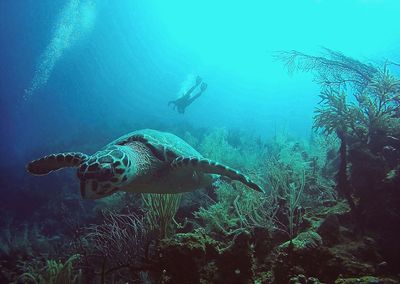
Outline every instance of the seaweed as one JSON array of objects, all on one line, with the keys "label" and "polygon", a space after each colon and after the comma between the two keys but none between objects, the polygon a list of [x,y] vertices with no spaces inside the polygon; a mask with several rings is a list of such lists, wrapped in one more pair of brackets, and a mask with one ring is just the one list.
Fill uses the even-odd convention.
[{"label": "seaweed", "polygon": [[75,284],[82,283],[81,274],[81,270],[74,270],[73,264],[79,260],[80,256],[79,254],[72,255],[64,262],[59,261],[51,259],[46,260],[44,264],[39,262],[28,263],[26,267],[22,268],[26,271],[19,276],[19,281],[24,280],[25,283],[50,284]]},{"label": "seaweed", "polygon": [[[110,275],[116,274],[123,278],[130,277],[148,269],[149,261],[151,254],[151,245],[155,238],[150,229],[145,219],[133,213],[127,214],[119,214],[111,212],[104,212],[104,220],[102,224],[98,225],[90,225],[84,230],[83,234],[75,243],[76,250],[82,255],[83,266],[88,274],[91,270],[94,276],[100,276],[100,282],[104,284]],[[128,271],[128,276],[122,272]]]}]

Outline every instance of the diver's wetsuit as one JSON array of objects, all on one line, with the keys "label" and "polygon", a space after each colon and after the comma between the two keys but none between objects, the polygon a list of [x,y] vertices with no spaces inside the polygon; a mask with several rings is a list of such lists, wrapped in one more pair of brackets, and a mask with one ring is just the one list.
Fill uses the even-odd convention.
[{"label": "diver's wetsuit", "polygon": [[[175,100],[171,101],[168,102],[168,106],[169,105],[173,104],[173,110],[177,109],[178,113],[184,114],[183,113],[185,112],[185,108],[190,105],[193,101],[200,97],[207,87],[207,84],[203,82],[201,78],[197,76],[196,83],[193,87],[192,87],[181,97]],[[192,92],[201,84],[200,89],[200,91],[196,94],[192,96]]]}]

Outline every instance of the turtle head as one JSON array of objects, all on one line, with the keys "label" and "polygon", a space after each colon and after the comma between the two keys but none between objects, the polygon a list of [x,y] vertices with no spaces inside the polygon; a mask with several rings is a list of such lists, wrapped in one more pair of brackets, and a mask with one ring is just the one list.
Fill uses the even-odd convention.
[{"label": "turtle head", "polygon": [[84,199],[96,199],[108,196],[115,192],[128,183],[129,183],[128,178],[130,163],[128,158],[124,151],[121,151],[123,146],[113,146],[113,147],[97,152],[88,159],[81,163],[80,167],[78,168],[77,175],[80,180],[80,188],[81,194]]}]

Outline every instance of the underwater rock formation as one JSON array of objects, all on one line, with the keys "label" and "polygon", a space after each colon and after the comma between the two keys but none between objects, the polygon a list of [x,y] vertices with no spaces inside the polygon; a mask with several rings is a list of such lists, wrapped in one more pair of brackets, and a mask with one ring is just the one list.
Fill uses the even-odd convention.
[{"label": "underwater rock formation", "polygon": [[400,245],[398,241],[400,229],[400,213],[398,205],[400,201],[400,194],[398,187],[400,176],[399,166],[400,160],[400,79],[393,75],[389,68],[397,68],[398,64],[387,61],[381,66],[364,63],[327,48],[322,56],[313,56],[294,51],[281,53],[277,56],[286,63],[291,71],[296,70],[312,72],[317,82],[321,87],[321,101],[316,111],[314,122],[314,127],[326,134],[335,133],[340,140],[340,164],[337,176],[337,192],[346,199],[352,210],[353,222],[361,233],[368,233],[379,236],[376,244],[394,272],[396,264],[400,262]]},{"label": "underwater rock formation", "polygon": [[[42,202],[40,211],[29,222],[43,222],[40,217],[46,215],[46,224],[60,227],[65,224],[59,238],[64,241],[48,245],[59,248],[47,258],[67,260],[70,255],[78,254],[82,257],[73,264],[74,275],[81,271],[83,279],[106,283],[113,280],[153,283],[332,283],[357,279],[377,279],[383,283],[395,283],[397,269],[393,258],[387,257],[396,253],[395,235],[392,230],[384,231],[374,231],[368,226],[362,231],[346,199],[338,197],[333,179],[338,146],[331,137],[313,136],[313,146],[288,137],[277,137],[263,148],[250,143],[250,138],[244,136],[243,142],[234,141],[239,153],[232,153],[232,161],[240,161],[249,157],[258,156],[257,167],[244,171],[258,180],[266,180],[270,191],[262,193],[248,190],[244,185],[224,179],[217,180],[212,187],[182,197],[184,206],[168,206],[168,198],[147,198],[147,203],[140,194],[128,194],[122,193],[108,197],[98,202],[85,203],[67,188],[63,194],[51,188],[51,207],[45,202],[49,197]],[[0,279],[16,279],[28,269],[27,263],[35,263],[39,274],[47,259],[37,257],[43,249],[32,245],[30,254],[9,255],[2,257]],[[196,138],[199,148],[213,147],[208,152],[219,156],[217,144],[232,146],[225,135],[207,135],[207,143],[203,143],[201,136]],[[386,190],[389,185],[395,189],[393,180],[376,184]],[[51,231],[39,230],[40,234],[50,239]],[[107,209],[115,212],[104,214],[98,214]],[[163,208],[164,215],[159,215],[158,208]],[[349,175],[349,181],[359,182]],[[25,264],[16,268],[17,263]],[[362,165],[355,165],[358,170]]]},{"label": "underwater rock formation", "polygon": [[163,241],[160,247],[160,267],[163,268],[162,277],[168,277],[172,283],[251,283],[254,278],[252,267],[253,260],[252,253],[250,246],[250,234],[246,232],[238,234],[226,249],[220,246],[225,245],[210,238],[210,237],[199,232],[186,234],[178,234],[174,238]]}]

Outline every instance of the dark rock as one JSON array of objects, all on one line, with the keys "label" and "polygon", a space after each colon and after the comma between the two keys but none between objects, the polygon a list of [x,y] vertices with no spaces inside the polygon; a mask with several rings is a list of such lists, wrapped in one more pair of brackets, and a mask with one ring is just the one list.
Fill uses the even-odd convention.
[{"label": "dark rock", "polygon": [[310,230],[310,231],[303,232],[298,235],[293,239],[284,243],[279,246],[279,249],[283,249],[285,250],[289,249],[301,254],[305,251],[314,249],[319,247],[322,246],[322,239],[320,235],[314,231]]},{"label": "dark rock", "polygon": [[370,249],[361,242],[349,241],[351,242],[343,243],[329,249],[331,253],[332,257],[327,261],[325,274],[330,276],[328,280],[332,281],[341,275],[348,277],[360,276],[365,275],[370,275],[375,273],[375,268],[371,263],[376,262],[369,258],[366,260],[364,249]]},{"label": "dark rock", "polygon": [[194,233],[182,234],[175,235],[174,238],[163,240],[160,246],[160,277],[171,279],[171,283],[199,283],[203,276],[208,274],[203,270],[209,267],[206,265],[218,256],[217,244],[218,243],[206,235],[198,232]]},{"label": "dark rock", "polygon": [[332,245],[338,242],[340,237],[340,226],[338,217],[334,214],[329,214],[322,222],[317,230],[318,234],[322,237],[324,244],[328,245]]},{"label": "dark rock", "polygon": [[306,284],[307,280],[306,276],[302,274],[299,274],[297,277],[299,283],[304,284]]},{"label": "dark rock", "polygon": [[172,238],[163,240],[160,246],[160,250],[159,271],[157,275],[159,279],[168,279],[168,283],[253,283],[254,276],[253,273],[254,253],[250,233],[243,231],[236,235],[226,248],[226,243],[221,243],[212,239],[203,232],[195,231],[194,233],[178,234]]},{"label": "dark rock", "polygon": [[289,280],[289,284],[301,284],[298,282],[298,278],[296,277],[291,277]]},{"label": "dark rock", "polygon": [[335,284],[388,284],[397,283],[395,282],[391,282],[394,280],[390,279],[380,279],[376,277],[370,276],[363,276],[365,277],[353,278],[340,278],[335,281]]},{"label": "dark rock", "polygon": [[214,277],[212,283],[253,283],[254,276],[252,268],[253,260],[253,252],[251,246],[251,235],[247,232],[242,232],[236,236],[233,241],[233,244],[227,248],[221,251],[219,256],[216,261],[217,272]]},{"label": "dark rock", "polygon": [[318,233],[311,230],[300,233],[297,237],[290,241],[281,244],[278,248],[273,266],[274,283],[287,283],[289,279],[287,275],[297,275],[301,274],[318,276],[323,275],[324,265],[319,265],[326,263],[331,257],[331,256],[328,250],[322,246],[322,240]]},{"label": "dark rock", "polygon": [[337,205],[338,202],[335,200],[324,200],[322,204],[323,204],[324,207],[332,207],[336,205]]},{"label": "dark rock", "polygon": [[257,228],[259,227],[255,228],[253,234],[252,241],[254,245],[254,255],[258,263],[263,263],[265,259],[270,253],[273,247],[271,237],[268,230],[264,228]]},{"label": "dark rock", "polygon": [[363,238],[363,242],[367,245],[371,246],[375,246],[376,245],[376,241],[371,237],[366,236]]},{"label": "dark rock", "polygon": [[377,266],[377,273],[380,274],[384,274],[388,273],[388,270],[389,266],[387,262],[385,261],[380,262]]},{"label": "dark rock", "polygon": [[314,277],[309,277],[307,280],[306,284],[318,284],[320,283],[318,279]]}]

